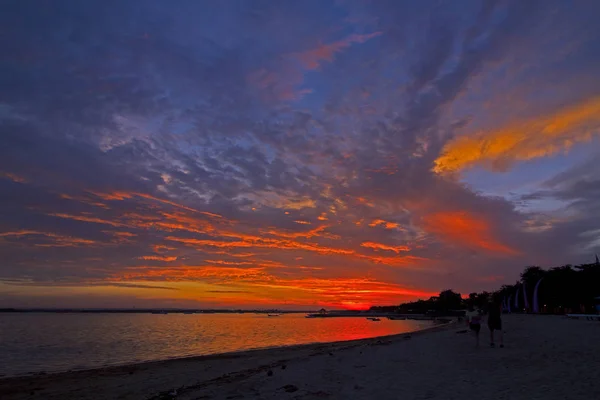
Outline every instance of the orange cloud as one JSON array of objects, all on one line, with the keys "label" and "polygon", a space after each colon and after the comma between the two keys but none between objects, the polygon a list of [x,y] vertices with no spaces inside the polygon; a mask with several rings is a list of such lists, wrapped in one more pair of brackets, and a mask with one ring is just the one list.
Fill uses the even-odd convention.
[{"label": "orange cloud", "polygon": [[233,265],[237,266],[246,265],[255,265],[255,263],[246,261],[240,262],[234,261],[214,260],[206,260],[204,261],[211,264],[224,265]]},{"label": "orange cloud", "polygon": [[380,219],[374,219],[369,225],[370,227],[381,226],[385,227],[387,229],[394,229],[399,227],[398,223],[391,222]]},{"label": "orange cloud", "polygon": [[[321,236],[324,230],[328,228],[326,227],[328,226],[322,225],[311,230],[303,232],[292,232],[280,231],[273,229],[268,230],[263,232],[275,236],[287,238],[310,238],[318,236]],[[256,236],[244,235],[250,239],[259,239],[261,238]],[[232,234],[232,236],[239,237],[244,237],[237,234]],[[325,234],[325,236],[329,236],[329,234]]]},{"label": "orange cloud", "polygon": [[[180,282],[189,281],[212,285],[230,285],[228,286],[216,286],[217,290],[210,290],[211,293],[229,292],[260,293],[260,304],[271,304],[283,301],[293,304],[305,304],[309,303],[344,308],[366,308],[373,304],[394,304],[407,299],[428,298],[437,294],[429,291],[410,288],[369,278],[317,278],[313,277],[287,278],[278,277],[268,273],[262,268],[217,267],[213,266],[186,266],[162,268],[143,266],[145,267],[132,267],[115,275],[111,280],[119,282],[128,281],[140,282],[153,281]],[[319,267],[301,267],[299,271],[320,271]],[[248,295],[233,301],[241,302],[249,300]],[[258,299],[252,297],[250,301],[256,304]]]},{"label": "orange cloud", "polygon": [[440,212],[428,215],[423,218],[425,229],[429,232],[440,236],[446,240],[457,243],[467,247],[474,247],[486,250],[492,253],[498,253],[508,255],[515,255],[520,253],[516,250],[511,248],[501,243],[494,238],[489,223],[480,216],[470,213],[462,211],[454,212]]},{"label": "orange cloud", "polygon": [[159,253],[163,251],[176,250],[177,248],[164,245],[155,245],[153,246],[153,250],[155,253]]},{"label": "orange cloud", "polygon": [[317,69],[320,65],[322,61],[332,62],[335,54],[350,46],[354,43],[363,43],[370,39],[378,36],[382,34],[382,32],[374,32],[374,33],[363,35],[354,34],[347,37],[346,39],[328,44],[323,44],[316,48],[301,53],[297,53],[296,57],[303,65],[306,69],[311,70]]},{"label": "orange cloud", "polygon": [[110,233],[116,236],[123,237],[134,237],[138,235],[130,232],[122,231],[120,232],[112,232]]},{"label": "orange cloud", "polygon": [[427,259],[422,257],[414,256],[396,256],[392,257],[382,256],[374,256],[359,254],[355,256],[375,263],[395,267],[421,267],[424,261],[427,261]]},{"label": "orange cloud", "polygon": [[374,207],[374,204],[367,199],[363,197],[358,197],[355,199],[357,203],[371,207]]},{"label": "orange cloud", "polygon": [[108,235],[110,235],[114,237],[114,242],[123,244],[124,243],[132,243],[134,242],[130,239],[137,236],[137,234],[125,231],[111,231],[103,230],[102,232]]},{"label": "orange cloud", "polygon": [[435,161],[434,172],[441,174],[456,172],[475,165],[480,165],[495,171],[506,169],[515,162],[553,155],[561,151],[568,151],[574,144],[591,140],[593,136],[600,134],[600,97],[596,97],[551,114],[512,124],[498,130],[479,132],[473,135],[458,137],[446,144],[441,154]]},{"label": "orange cloud", "polygon": [[183,266],[181,267],[155,268],[151,267],[137,267],[116,275],[113,277],[119,280],[133,280],[137,281],[152,280],[175,281],[183,281],[196,280],[200,278],[214,278],[223,279],[226,281],[239,281],[248,279],[253,280],[259,277],[267,277],[262,268],[246,268],[226,267],[204,266]]},{"label": "orange cloud", "polygon": [[285,61],[277,71],[273,71],[261,68],[251,73],[247,76],[247,83],[260,89],[265,100],[274,99],[272,100],[288,101],[299,100],[307,94],[312,93],[312,89],[299,87],[303,83],[305,70],[315,70],[325,61],[332,62],[335,54],[349,47],[355,43],[363,43],[370,39],[383,34],[379,32],[363,35],[351,35],[342,40],[328,44],[321,44],[317,47],[303,52],[288,54],[282,57]]},{"label": "orange cloud", "polygon": [[102,193],[89,191],[89,193],[93,194],[98,197],[102,198],[103,200],[112,201],[116,200],[121,201],[127,199],[131,199],[133,194],[122,192]]},{"label": "orange cloud", "polygon": [[184,215],[180,213],[171,213],[161,212],[160,214],[163,218],[155,220],[149,224],[155,227],[163,228],[169,231],[176,230],[180,230],[198,233],[208,233],[214,231],[213,225],[207,221]]},{"label": "orange cloud", "polygon": [[222,218],[222,216],[218,214],[208,212],[200,211],[194,209],[169,200],[164,199],[155,197],[148,194],[141,193],[137,192],[117,192],[107,193],[93,192],[89,192],[105,200],[120,201],[133,198],[135,196],[161,203],[189,211],[206,215],[215,218]]},{"label": "orange cloud", "polygon": [[47,215],[58,217],[62,218],[75,220],[85,222],[95,223],[108,225],[116,227],[122,227],[127,226],[126,224],[94,217],[90,217],[79,215],[75,215],[63,213],[51,213]]},{"label": "orange cloud", "polygon": [[13,182],[20,183],[25,183],[28,181],[24,178],[16,174],[7,172],[0,172],[0,177],[3,177],[13,181]]},{"label": "orange cloud", "polygon": [[0,238],[3,237],[39,236],[44,238],[45,240],[49,240],[49,242],[39,243],[35,243],[34,246],[39,247],[74,247],[94,245],[99,243],[92,240],[68,236],[61,235],[49,232],[45,232],[32,230],[20,230],[18,231],[6,232],[0,233]]},{"label": "orange cloud", "polygon": [[413,289],[394,284],[366,278],[326,278],[279,279],[275,278],[269,283],[252,283],[253,287],[260,286],[272,291],[277,289],[284,290],[287,298],[291,298],[296,302],[301,298],[317,299],[317,303],[325,306],[347,308],[359,308],[364,309],[373,304],[388,304],[399,303],[401,299],[428,298],[437,294],[432,292]]},{"label": "orange cloud", "polygon": [[172,201],[159,198],[147,194],[139,193],[134,193],[135,195],[140,197],[158,202],[180,208],[185,210],[203,214],[215,218],[222,218],[221,215],[208,212],[200,211],[194,209],[177,203]]},{"label": "orange cloud", "polygon": [[316,204],[314,200],[306,196],[299,196],[288,193],[282,193],[262,191],[248,197],[261,204],[266,206],[280,209],[299,210],[306,208],[315,208]]},{"label": "orange cloud", "polygon": [[351,250],[321,246],[316,244],[297,242],[298,241],[261,238],[252,241],[244,240],[233,241],[205,240],[182,238],[169,236],[165,238],[168,240],[183,243],[189,246],[198,247],[236,248],[273,248],[285,250],[302,250],[320,253],[321,254],[343,254],[347,255],[356,253]]},{"label": "orange cloud", "polygon": [[62,194],[59,196],[63,199],[78,201],[86,204],[107,209],[109,208],[106,204],[95,201],[83,196],[73,196],[66,194]]},{"label": "orange cloud", "polygon": [[169,262],[177,260],[177,257],[175,256],[162,256],[152,255],[148,255],[146,256],[141,256],[137,258],[140,259],[145,260],[149,260],[162,261]]},{"label": "orange cloud", "polygon": [[392,251],[396,253],[405,252],[410,251],[410,248],[406,246],[391,246],[379,243],[373,242],[365,242],[361,243],[362,248],[363,247],[369,248],[377,250],[383,250]]}]

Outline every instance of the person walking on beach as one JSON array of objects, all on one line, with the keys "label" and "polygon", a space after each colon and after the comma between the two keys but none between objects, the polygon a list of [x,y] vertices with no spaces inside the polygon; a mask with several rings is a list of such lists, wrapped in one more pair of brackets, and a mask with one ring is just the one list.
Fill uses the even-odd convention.
[{"label": "person walking on beach", "polygon": [[466,314],[466,320],[470,330],[474,332],[476,340],[476,347],[479,347],[479,335],[481,327],[481,316],[479,310],[472,307],[471,306],[469,310]]},{"label": "person walking on beach", "polygon": [[503,336],[501,314],[501,306],[497,302],[493,302],[489,304],[488,323],[488,327],[490,331],[490,347],[495,347],[494,336],[494,330],[498,331],[500,343],[500,348],[504,348],[503,341]]}]

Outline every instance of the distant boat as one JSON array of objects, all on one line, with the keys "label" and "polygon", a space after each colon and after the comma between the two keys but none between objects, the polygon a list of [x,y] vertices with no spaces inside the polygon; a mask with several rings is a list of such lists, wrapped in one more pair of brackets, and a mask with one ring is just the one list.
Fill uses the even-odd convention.
[{"label": "distant boat", "polygon": [[374,317],[368,317],[365,319],[375,322],[379,322],[380,320],[380,318]]}]

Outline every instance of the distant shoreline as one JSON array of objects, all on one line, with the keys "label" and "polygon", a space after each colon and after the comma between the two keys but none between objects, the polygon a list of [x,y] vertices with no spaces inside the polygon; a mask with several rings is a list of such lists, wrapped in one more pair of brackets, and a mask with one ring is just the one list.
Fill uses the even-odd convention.
[{"label": "distant shoreline", "polygon": [[25,309],[15,308],[0,308],[0,313],[87,313],[140,313],[153,314],[164,312],[168,314],[186,313],[209,314],[241,314],[256,313],[260,314],[275,313],[281,314],[304,313],[314,313],[317,311],[311,310],[237,310],[203,309],[162,308],[144,309],[95,309],[73,308],[29,308]]}]

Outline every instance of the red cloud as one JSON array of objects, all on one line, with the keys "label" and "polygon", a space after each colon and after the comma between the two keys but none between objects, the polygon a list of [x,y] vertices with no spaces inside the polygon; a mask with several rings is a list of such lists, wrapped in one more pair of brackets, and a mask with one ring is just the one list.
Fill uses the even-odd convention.
[{"label": "red cloud", "polygon": [[474,247],[482,249],[492,253],[511,255],[519,254],[518,251],[507,246],[495,239],[490,225],[486,219],[482,216],[464,211],[456,211],[454,212],[440,212],[428,215],[423,218],[425,225],[425,229],[429,232],[440,236],[446,240],[452,242],[468,247]]}]

